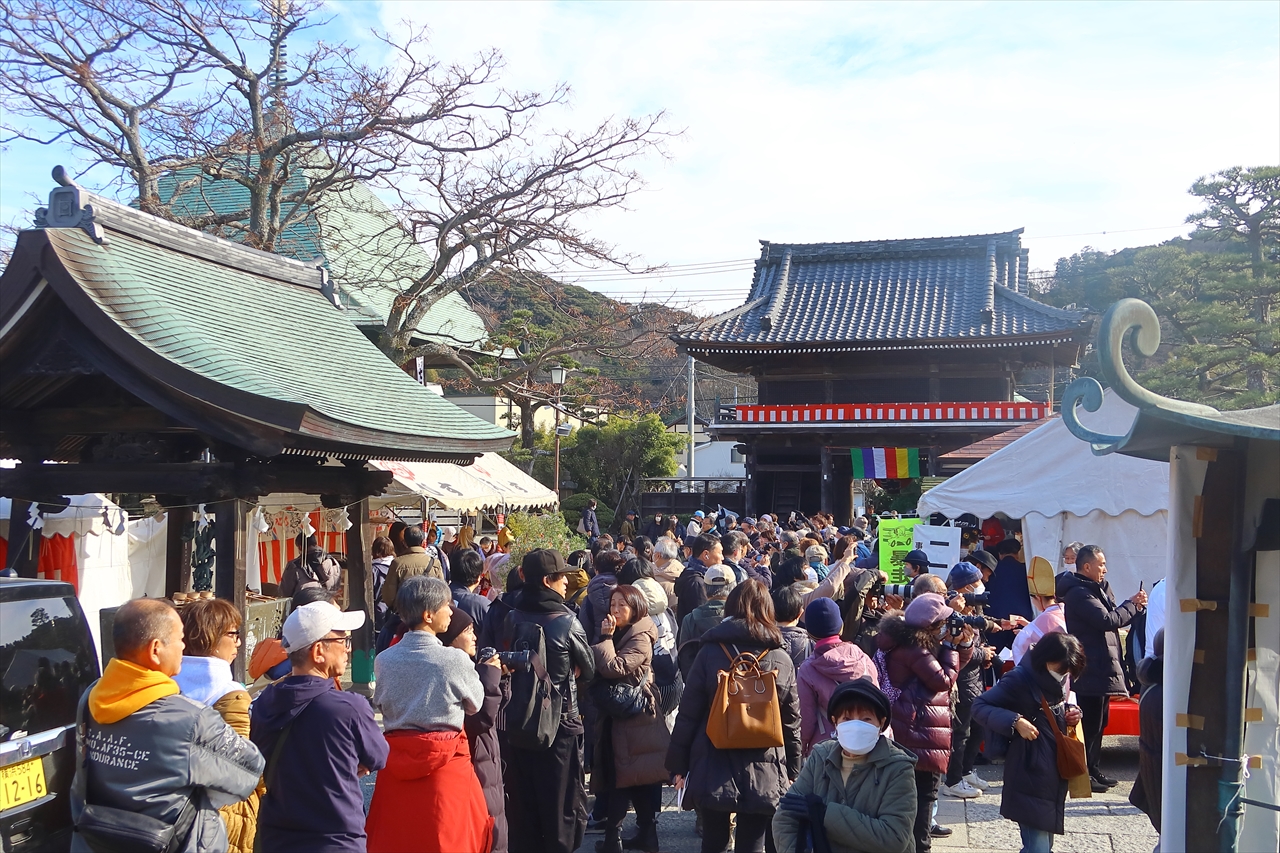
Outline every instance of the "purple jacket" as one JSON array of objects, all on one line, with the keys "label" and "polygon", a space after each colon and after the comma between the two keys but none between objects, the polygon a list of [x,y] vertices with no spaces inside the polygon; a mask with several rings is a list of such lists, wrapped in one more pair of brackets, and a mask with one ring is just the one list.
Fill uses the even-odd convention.
[{"label": "purple jacket", "polygon": [[[332,680],[313,676],[290,676],[264,690],[253,705],[251,715],[251,739],[267,759],[265,778],[269,788],[261,801],[257,828],[262,850],[305,853],[313,851],[364,851],[366,847],[364,802],[358,775],[359,766],[375,772],[384,766],[390,750],[377,725],[369,702],[362,696],[337,690]],[[277,760],[273,758],[275,747],[284,729],[292,724]]]},{"label": "purple jacket", "polygon": [[831,737],[834,729],[827,715],[827,709],[832,693],[839,684],[865,676],[878,682],[877,670],[872,660],[857,646],[847,641],[818,647],[797,671],[797,681],[801,713],[801,738],[803,754],[807,756],[814,745]]}]

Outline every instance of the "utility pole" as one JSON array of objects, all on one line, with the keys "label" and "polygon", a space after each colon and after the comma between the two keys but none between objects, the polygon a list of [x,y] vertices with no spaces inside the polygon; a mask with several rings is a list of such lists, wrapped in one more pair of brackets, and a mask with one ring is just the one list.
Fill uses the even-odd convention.
[{"label": "utility pole", "polygon": [[687,477],[691,480],[695,475],[695,458],[694,445],[696,376],[695,371],[695,362],[693,356],[689,354],[687,363],[688,371],[687,425],[689,441],[687,453]]}]

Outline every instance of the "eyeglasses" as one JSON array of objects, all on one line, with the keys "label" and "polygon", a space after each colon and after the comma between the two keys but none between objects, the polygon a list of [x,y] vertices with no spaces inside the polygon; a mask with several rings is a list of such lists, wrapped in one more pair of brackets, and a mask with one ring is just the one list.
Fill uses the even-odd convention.
[{"label": "eyeglasses", "polygon": [[348,651],[352,649],[352,637],[348,635],[341,637],[331,637],[320,639],[317,643],[340,642],[344,643],[345,647]]}]

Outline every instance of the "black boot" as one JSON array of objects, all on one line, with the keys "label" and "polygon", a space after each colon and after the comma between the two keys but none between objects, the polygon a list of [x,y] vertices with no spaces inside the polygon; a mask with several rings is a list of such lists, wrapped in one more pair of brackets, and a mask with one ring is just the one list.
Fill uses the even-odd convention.
[{"label": "black boot", "polygon": [[638,823],[636,835],[622,839],[622,846],[627,850],[638,850],[644,853],[658,853],[659,846],[656,819],[642,823]]},{"label": "black boot", "polygon": [[596,853],[623,853],[623,850],[620,839],[620,827],[616,826],[611,826],[605,829],[605,837],[602,841],[597,841],[595,847]]}]

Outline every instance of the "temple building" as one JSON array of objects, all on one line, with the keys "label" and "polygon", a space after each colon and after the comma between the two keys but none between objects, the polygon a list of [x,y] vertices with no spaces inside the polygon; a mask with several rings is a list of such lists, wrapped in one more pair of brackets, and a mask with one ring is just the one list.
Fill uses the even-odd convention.
[{"label": "temple building", "polygon": [[1076,364],[1089,327],[1082,312],[1056,309],[1029,296],[1028,255],[1018,230],[1003,233],[937,238],[810,244],[762,243],[749,295],[741,307],[678,330],[672,340],[694,359],[757,379],[758,404],[723,407],[709,429],[715,437],[737,440],[747,458],[746,512],[829,510],[844,519],[852,513],[852,479],[938,475],[941,455],[1047,415],[1053,400],[1028,401],[1016,395],[1017,376],[1028,367],[1067,369]]}]

